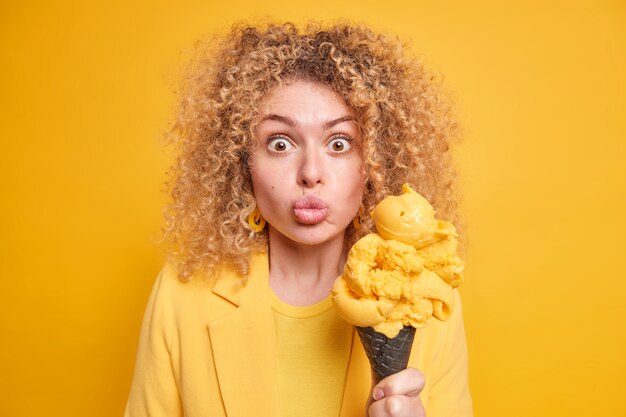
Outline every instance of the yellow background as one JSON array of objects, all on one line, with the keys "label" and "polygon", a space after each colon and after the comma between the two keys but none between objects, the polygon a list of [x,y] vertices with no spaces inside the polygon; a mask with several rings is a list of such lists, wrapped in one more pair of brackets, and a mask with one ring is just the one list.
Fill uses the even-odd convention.
[{"label": "yellow background", "polygon": [[2,140],[0,150],[0,272],[2,292],[0,306],[0,416],[114,416],[122,413],[131,379],[141,319],[150,288],[163,259],[157,243],[165,196],[160,192],[171,156],[159,141],[172,113],[177,75],[195,39],[227,27],[236,19],[269,16],[294,20],[345,16],[401,36],[441,72],[456,95],[466,139],[458,153],[465,191],[464,212],[469,226],[470,246],[466,282],[462,287],[469,346],[471,386],[477,416],[626,416],[626,313],[624,261],[625,237],[626,6],[623,1],[545,2],[348,1],[318,0],[301,4],[291,1],[121,1],[97,2],[64,0],[56,2],[4,2],[0,7],[0,106]]}]

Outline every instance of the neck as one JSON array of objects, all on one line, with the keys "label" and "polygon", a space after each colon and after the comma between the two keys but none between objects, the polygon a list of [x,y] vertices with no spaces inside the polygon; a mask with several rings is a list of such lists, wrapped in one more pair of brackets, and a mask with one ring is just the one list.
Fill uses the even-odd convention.
[{"label": "neck", "polygon": [[342,272],[346,258],[346,253],[343,234],[332,240],[320,245],[303,245],[292,241],[270,228],[269,233],[269,267],[270,285],[274,293],[283,301],[289,304],[302,306],[314,304],[328,297],[332,286],[335,280]]}]

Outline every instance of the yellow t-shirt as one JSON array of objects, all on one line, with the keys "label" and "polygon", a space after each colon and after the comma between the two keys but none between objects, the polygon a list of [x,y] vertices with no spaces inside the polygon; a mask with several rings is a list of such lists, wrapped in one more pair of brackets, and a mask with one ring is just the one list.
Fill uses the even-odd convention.
[{"label": "yellow t-shirt", "polygon": [[344,389],[353,331],[353,327],[338,316],[329,296],[320,302],[309,306],[295,306],[284,303],[272,291],[272,305],[276,329],[277,385],[279,417],[339,417]]}]

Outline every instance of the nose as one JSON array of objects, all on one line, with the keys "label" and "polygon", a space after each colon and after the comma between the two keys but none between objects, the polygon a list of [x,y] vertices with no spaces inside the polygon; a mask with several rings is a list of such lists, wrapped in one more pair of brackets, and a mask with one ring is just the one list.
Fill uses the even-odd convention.
[{"label": "nose", "polygon": [[313,188],[317,185],[323,183],[324,171],[323,160],[323,156],[314,150],[307,150],[301,154],[301,158],[298,176],[298,184],[307,188]]}]

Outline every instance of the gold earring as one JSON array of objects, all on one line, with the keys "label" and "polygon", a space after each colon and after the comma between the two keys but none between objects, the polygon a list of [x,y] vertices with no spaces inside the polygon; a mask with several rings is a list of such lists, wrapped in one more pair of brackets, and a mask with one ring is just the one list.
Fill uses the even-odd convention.
[{"label": "gold earring", "polygon": [[362,227],[362,223],[361,220],[364,214],[364,210],[362,206],[361,205],[357,214],[353,219],[352,222],[353,227],[357,230],[361,228]]},{"label": "gold earring", "polygon": [[265,228],[266,220],[261,216],[260,212],[256,206],[255,209],[249,214],[248,219],[248,223],[250,227],[255,233],[259,233]]}]

